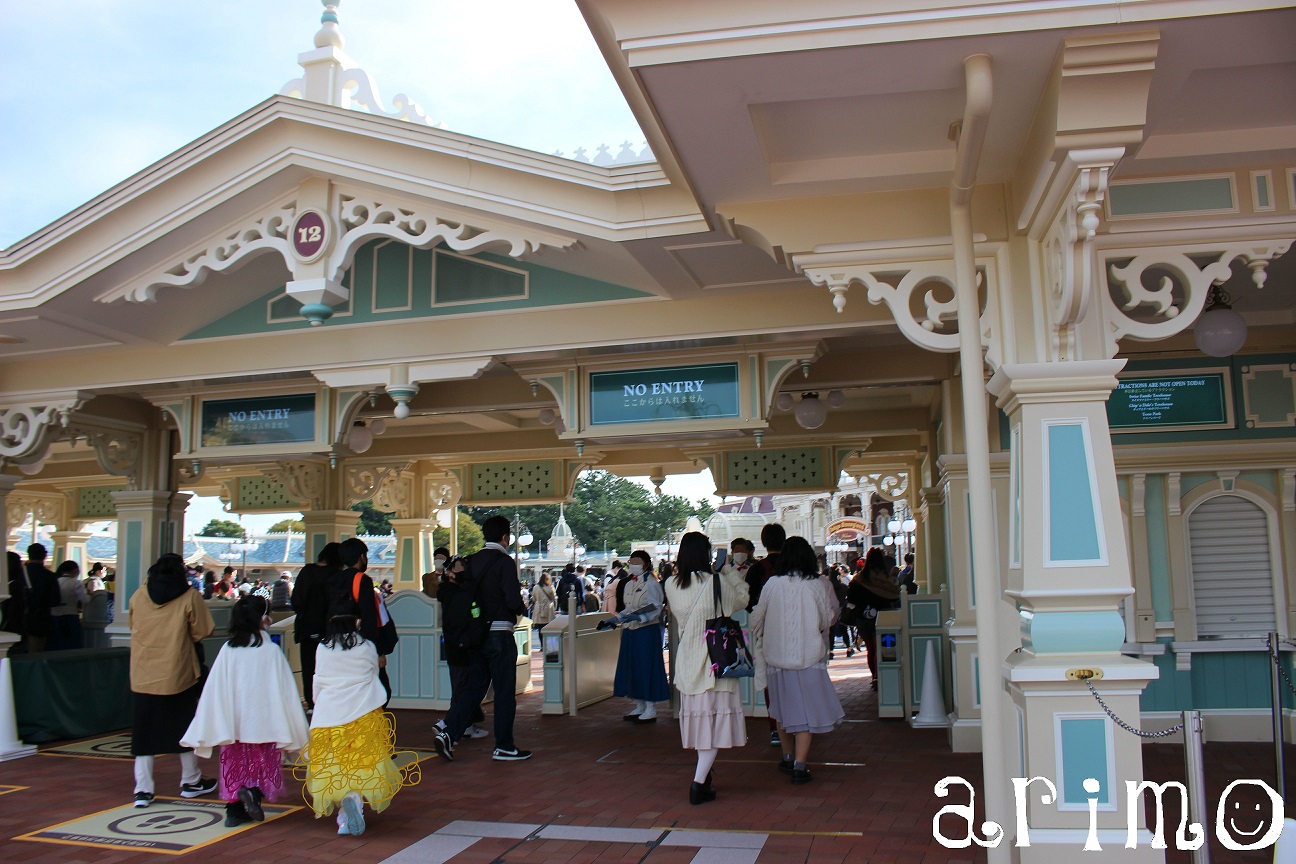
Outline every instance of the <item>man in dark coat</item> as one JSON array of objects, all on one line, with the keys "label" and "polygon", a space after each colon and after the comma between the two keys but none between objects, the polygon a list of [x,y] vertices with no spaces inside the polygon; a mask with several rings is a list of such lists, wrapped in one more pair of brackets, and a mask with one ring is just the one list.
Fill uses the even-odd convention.
[{"label": "man in dark coat", "polygon": [[306,564],[299,573],[291,594],[291,605],[296,614],[294,625],[294,639],[300,647],[303,692],[309,711],[313,711],[313,681],[318,646],[326,632],[330,607],[329,576],[341,569],[340,544],[333,542],[325,545],[321,550],[315,563]]},{"label": "man in dark coat", "polygon": [[43,544],[35,543],[27,548],[28,560],[25,565],[28,587],[28,601],[25,621],[27,653],[38,653],[43,651],[52,628],[51,608],[59,604],[60,592],[56,575],[45,566],[47,551]]}]

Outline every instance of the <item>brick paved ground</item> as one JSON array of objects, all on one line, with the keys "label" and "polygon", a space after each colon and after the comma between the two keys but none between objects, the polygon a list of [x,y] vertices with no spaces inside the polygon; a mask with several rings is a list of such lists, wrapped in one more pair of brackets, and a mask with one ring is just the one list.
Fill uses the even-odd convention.
[{"label": "brick paved ground", "polygon": [[[765,721],[749,720],[749,745],[723,753],[716,767],[717,802],[693,808],[686,799],[694,759],[679,748],[677,726],[666,717],[653,726],[635,726],[619,720],[626,703],[611,699],[573,717],[539,717],[540,692],[520,697],[517,741],[537,754],[527,763],[500,763],[489,760],[490,739],[462,742],[454,762],[425,761],[422,785],[401,792],[387,812],[369,818],[369,829],[361,838],[338,838],[332,819],[315,821],[305,810],[189,854],[188,859],[233,864],[346,860],[350,864],[376,864],[456,819],[631,828],[678,828],[770,832],[757,862],[948,864],[985,860],[983,855],[941,848],[931,837],[931,818],[942,803],[931,794],[936,781],[957,774],[980,786],[980,755],[950,753],[943,730],[915,730],[898,721],[878,721],[865,663],[857,658],[832,664],[849,723],[816,741],[811,757],[814,783],[795,788],[778,772]],[[0,765],[0,784],[26,785],[29,789],[0,796],[0,861],[158,864],[160,855],[11,840],[14,836],[129,801],[133,785],[130,762],[41,755]],[[457,864],[577,864],[596,861],[689,864],[697,850],[689,848],[537,839],[527,841],[483,839],[452,860]],[[1272,781],[1272,746],[1265,744],[1220,744],[1207,747],[1211,807],[1230,780],[1254,777]],[[430,749],[429,731],[439,712],[396,711],[399,745]],[[1182,747],[1156,743],[1145,748],[1148,778],[1166,780],[1182,776]],[[177,778],[178,762],[162,756],[157,771],[159,793]],[[1229,852],[1216,848],[1216,861],[1268,861],[1266,854]],[[1188,856],[1171,852],[1167,861],[1186,862]]]}]

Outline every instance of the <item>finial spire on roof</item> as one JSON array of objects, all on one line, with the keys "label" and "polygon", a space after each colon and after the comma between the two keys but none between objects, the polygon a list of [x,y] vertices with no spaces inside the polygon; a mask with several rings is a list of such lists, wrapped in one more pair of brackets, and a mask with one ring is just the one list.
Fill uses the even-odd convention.
[{"label": "finial spire on roof", "polygon": [[345,40],[340,30],[337,14],[337,7],[342,0],[320,0],[325,9],[320,18],[322,26],[319,32],[314,36],[314,43],[317,48],[333,47],[342,50],[345,46]]}]

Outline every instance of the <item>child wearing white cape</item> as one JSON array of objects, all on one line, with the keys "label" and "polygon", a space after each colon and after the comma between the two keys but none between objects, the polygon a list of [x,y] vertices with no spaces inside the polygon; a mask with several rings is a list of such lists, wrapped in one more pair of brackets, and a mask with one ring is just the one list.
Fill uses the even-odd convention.
[{"label": "child wearing white cape", "polygon": [[284,791],[283,751],[300,751],[308,741],[307,723],[293,674],[283,653],[265,631],[268,601],[256,595],[246,595],[238,600],[231,612],[228,641],[218,654],[204,686],[195,716],[181,742],[202,757],[209,758],[214,747],[220,747],[219,796],[226,801],[226,826],[233,827],[250,820],[263,821],[262,800],[277,801]]}]

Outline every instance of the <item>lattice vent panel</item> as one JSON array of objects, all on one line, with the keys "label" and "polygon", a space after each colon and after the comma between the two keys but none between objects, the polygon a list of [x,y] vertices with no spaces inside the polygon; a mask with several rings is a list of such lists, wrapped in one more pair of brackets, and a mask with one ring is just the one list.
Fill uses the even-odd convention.
[{"label": "lattice vent panel", "polygon": [[92,518],[116,518],[115,506],[110,494],[117,491],[122,491],[125,487],[115,486],[103,486],[101,487],[83,487],[78,490],[76,502],[77,518],[87,519]]},{"label": "lattice vent panel", "polygon": [[540,461],[472,464],[472,499],[476,501],[496,501],[531,500],[558,497],[558,475],[556,461]]},{"label": "lattice vent panel", "polygon": [[300,509],[301,503],[289,497],[283,484],[265,477],[247,477],[238,479],[236,500],[232,510],[239,511],[267,510],[272,511],[295,510]]},{"label": "lattice vent panel", "polygon": [[823,448],[791,448],[726,453],[726,465],[727,489],[730,494],[779,490],[820,489],[825,487],[827,455]]}]

